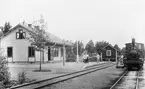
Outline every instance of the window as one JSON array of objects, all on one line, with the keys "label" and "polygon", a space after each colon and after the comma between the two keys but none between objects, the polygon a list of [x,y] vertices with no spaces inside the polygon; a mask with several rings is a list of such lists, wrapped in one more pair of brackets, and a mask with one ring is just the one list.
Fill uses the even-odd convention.
[{"label": "window", "polygon": [[58,57],[58,48],[53,48],[52,53],[53,51],[53,57]]},{"label": "window", "polygon": [[58,48],[56,48],[55,52],[55,56],[58,57]]},{"label": "window", "polygon": [[12,47],[8,47],[7,50],[7,55],[8,57],[12,57],[13,53]]},{"label": "window", "polygon": [[28,57],[35,57],[35,52],[34,47],[29,47],[28,50]]},{"label": "window", "polygon": [[111,56],[111,50],[107,50],[106,52],[106,56]]},{"label": "window", "polygon": [[141,45],[139,43],[139,49],[141,49]]},{"label": "window", "polygon": [[26,33],[22,31],[24,30],[20,29],[19,28],[19,32],[16,32],[16,39],[25,39],[26,37]]}]

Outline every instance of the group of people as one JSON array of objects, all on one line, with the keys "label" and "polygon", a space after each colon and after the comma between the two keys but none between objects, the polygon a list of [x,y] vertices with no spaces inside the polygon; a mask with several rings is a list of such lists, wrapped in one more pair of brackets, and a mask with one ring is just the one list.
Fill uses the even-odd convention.
[{"label": "group of people", "polygon": [[[85,56],[84,54],[83,61],[85,63],[89,62],[89,55],[87,53]],[[98,54],[92,57],[95,57],[96,61],[96,62],[100,62],[101,60],[101,56]]]}]

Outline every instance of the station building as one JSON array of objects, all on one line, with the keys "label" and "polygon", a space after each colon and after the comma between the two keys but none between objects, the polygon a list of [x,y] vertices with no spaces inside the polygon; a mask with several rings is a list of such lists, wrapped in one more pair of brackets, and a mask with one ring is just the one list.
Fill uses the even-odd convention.
[{"label": "station building", "polygon": [[[33,33],[33,29],[35,29],[36,28],[32,28],[30,25],[22,24],[18,24],[5,34],[1,35],[0,40],[0,47],[3,54],[4,55],[6,56],[8,62],[35,62],[40,61],[40,57],[41,57],[43,62],[56,61],[60,61],[67,58],[65,58],[66,52],[66,48],[71,46],[72,44],[68,42],[63,40],[56,36],[48,32],[49,38],[49,42],[46,46],[44,52],[37,51],[31,46],[31,42],[26,39],[26,38],[30,37],[30,33]],[[44,55],[45,56],[40,56],[40,55]]]}]

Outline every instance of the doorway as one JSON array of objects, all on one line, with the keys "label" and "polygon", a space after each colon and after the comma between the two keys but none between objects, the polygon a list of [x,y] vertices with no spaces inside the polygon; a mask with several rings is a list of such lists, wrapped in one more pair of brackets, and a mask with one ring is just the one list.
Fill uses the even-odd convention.
[{"label": "doorway", "polygon": [[51,49],[52,48],[48,47],[48,61],[52,60],[51,59]]}]

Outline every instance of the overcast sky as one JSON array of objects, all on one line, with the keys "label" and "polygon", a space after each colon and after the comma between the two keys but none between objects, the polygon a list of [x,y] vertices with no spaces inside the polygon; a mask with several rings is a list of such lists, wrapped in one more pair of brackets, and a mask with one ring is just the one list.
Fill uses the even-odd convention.
[{"label": "overcast sky", "polygon": [[10,21],[13,27],[14,26],[24,20],[28,23],[32,23],[33,20],[35,20],[39,19],[42,13],[45,20],[48,24],[48,31],[52,33],[61,38],[63,38],[67,40],[71,40],[73,41],[80,40],[84,43],[86,43],[90,40],[93,40],[94,42],[103,40],[108,42],[112,44],[112,45],[117,44],[121,47],[123,47],[126,42],[131,42],[132,37],[136,38],[137,43],[138,42],[144,42],[145,44],[145,0],[4,0],[0,2],[1,3],[0,8],[0,23],[1,27],[6,21]]}]

